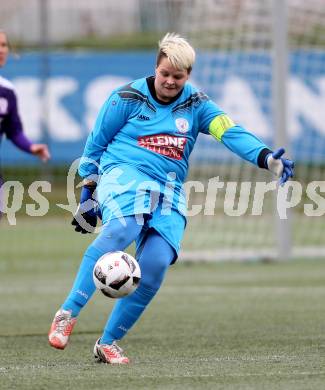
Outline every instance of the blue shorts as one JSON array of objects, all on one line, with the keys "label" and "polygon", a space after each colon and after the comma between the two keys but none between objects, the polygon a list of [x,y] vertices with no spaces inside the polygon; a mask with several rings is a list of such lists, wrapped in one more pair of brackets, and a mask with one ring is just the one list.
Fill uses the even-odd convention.
[{"label": "blue shorts", "polygon": [[180,245],[186,224],[185,209],[185,200],[183,194],[178,191],[174,191],[170,186],[162,184],[141,172],[133,166],[125,165],[119,165],[107,170],[101,177],[97,187],[97,196],[102,216],[103,225],[113,219],[134,215],[139,219],[139,224],[143,224],[143,228],[136,242],[137,250],[140,250],[149,229],[154,229],[175,249],[175,260],[180,249]]}]

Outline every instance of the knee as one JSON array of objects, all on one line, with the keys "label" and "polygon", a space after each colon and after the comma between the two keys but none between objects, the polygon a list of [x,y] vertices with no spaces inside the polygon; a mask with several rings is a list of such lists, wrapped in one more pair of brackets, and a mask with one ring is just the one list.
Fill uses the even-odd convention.
[{"label": "knee", "polygon": [[86,250],[83,256],[83,263],[86,264],[90,266],[94,266],[94,265],[97,261],[105,252],[95,247],[93,243],[86,249]]},{"label": "knee", "polygon": [[123,250],[129,243],[129,235],[127,231],[127,228],[120,224],[116,226],[111,226],[109,225],[105,226],[100,234],[93,243],[93,246],[99,250],[103,251],[104,253],[107,252],[119,250]]},{"label": "knee", "polygon": [[114,242],[114,244],[113,244],[116,248],[116,250],[120,250],[124,249],[125,246],[128,241],[129,237],[129,235],[126,227],[121,226],[123,225],[119,225],[114,227],[113,227],[103,231],[103,238],[104,240]]}]

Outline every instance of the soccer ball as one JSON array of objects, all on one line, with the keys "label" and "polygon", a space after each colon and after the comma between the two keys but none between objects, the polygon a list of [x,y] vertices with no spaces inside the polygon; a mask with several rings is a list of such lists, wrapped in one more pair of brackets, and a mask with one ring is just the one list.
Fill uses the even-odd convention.
[{"label": "soccer ball", "polygon": [[138,262],[130,255],[121,251],[105,253],[95,264],[93,272],[93,278],[96,288],[100,290],[105,296],[112,298],[120,298],[128,295],[135,291],[139,284],[141,277],[141,271]]}]

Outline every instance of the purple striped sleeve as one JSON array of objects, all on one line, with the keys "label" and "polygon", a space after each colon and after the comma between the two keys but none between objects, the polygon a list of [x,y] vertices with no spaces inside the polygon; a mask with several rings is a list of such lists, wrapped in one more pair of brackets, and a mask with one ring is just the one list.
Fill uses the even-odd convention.
[{"label": "purple striped sleeve", "polygon": [[17,147],[26,152],[31,153],[30,146],[31,148],[32,143],[25,135],[23,132],[17,132],[13,134],[12,134],[10,138],[10,139]]},{"label": "purple striped sleeve", "polygon": [[4,131],[9,139],[19,148],[27,153],[31,153],[30,146],[31,148],[32,143],[23,132],[23,128],[22,124],[18,110],[16,93],[10,89],[6,89],[6,96],[9,103],[10,110],[8,116],[4,122]]}]

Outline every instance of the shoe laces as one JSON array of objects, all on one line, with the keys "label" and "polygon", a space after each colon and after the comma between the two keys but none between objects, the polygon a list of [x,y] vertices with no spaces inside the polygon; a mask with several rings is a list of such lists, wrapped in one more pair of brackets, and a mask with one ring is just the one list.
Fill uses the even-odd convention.
[{"label": "shoe laces", "polygon": [[103,348],[104,352],[110,355],[112,354],[116,356],[117,357],[123,357],[123,349],[120,347],[115,343],[113,343],[113,344],[105,346],[103,346]]},{"label": "shoe laces", "polygon": [[58,333],[63,333],[66,335],[70,335],[72,331],[73,326],[72,319],[71,315],[67,314],[60,314],[56,319],[56,323],[57,327],[56,330]]}]

